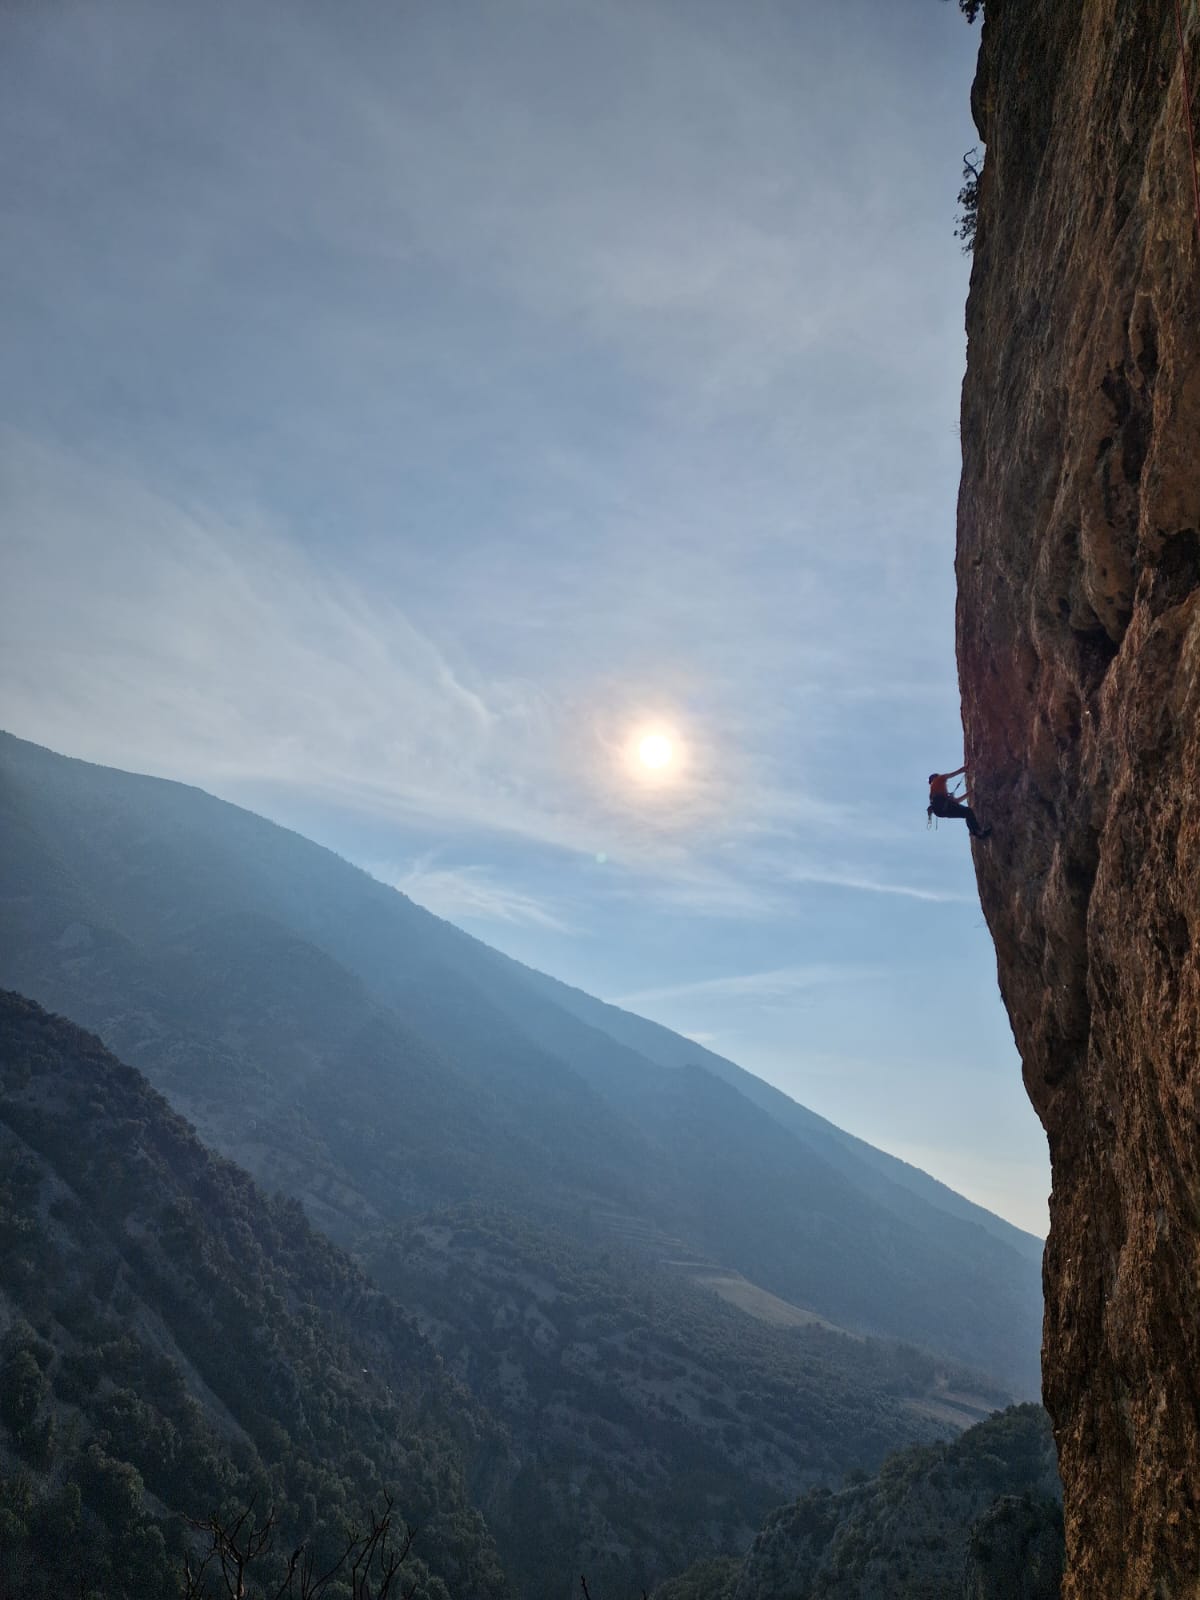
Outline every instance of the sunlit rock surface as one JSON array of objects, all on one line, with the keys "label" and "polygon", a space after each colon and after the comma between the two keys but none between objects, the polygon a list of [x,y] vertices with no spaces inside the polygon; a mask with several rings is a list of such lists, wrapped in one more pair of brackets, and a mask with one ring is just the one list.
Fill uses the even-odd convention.
[{"label": "sunlit rock surface", "polygon": [[[995,835],[973,846],[979,885],[1030,1097],[1048,1132],[1053,1168],[1052,1229],[1046,1255],[1045,1398],[1054,1418],[1065,1487],[1069,1598],[1175,1597],[1200,1593],[1200,1181],[1197,1053],[1200,1005],[1196,942],[1200,920],[1200,274],[1179,47],[1172,0],[989,0],[973,107],[987,146],[968,319],[969,353],[962,412],[963,470],[958,529],[958,653],[973,804]],[[1185,4],[1191,83],[1200,81],[1200,16]]]}]

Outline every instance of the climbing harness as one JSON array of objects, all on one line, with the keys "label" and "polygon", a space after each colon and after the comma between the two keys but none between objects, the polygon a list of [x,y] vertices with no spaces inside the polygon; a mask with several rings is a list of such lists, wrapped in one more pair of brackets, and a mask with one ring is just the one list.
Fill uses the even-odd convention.
[{"label": "climbing harness", "polygon": [[1185,121],[1188,138],[1197,228],[1197,239],[1200,244],[1200,176],[1197,169],[1197,157],[1194,128],[1191,109],[1191,89],[1186,52],[1181,0],[1174,0],[1175,17],[1180,50]]}]

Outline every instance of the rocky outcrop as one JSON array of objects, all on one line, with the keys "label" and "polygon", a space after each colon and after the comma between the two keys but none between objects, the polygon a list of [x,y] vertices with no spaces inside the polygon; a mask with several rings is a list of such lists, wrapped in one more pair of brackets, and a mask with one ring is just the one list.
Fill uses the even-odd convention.
[{"label": "rocky outcrop", "polygon": [[[973,846],[978,882],[1029,1095],[1047,1131],[1053,1168],[1043,1370],[1064,1479],[1068,1572],[1063,1593],[1078,1600],[1165,1600],[1200,1593],[1200,975],[1200,270],[1178,38],[1170,0],[989,0],[972,106],[987,146],[969,308],[958,541],[958,658],[974,805],[995,835]],[[1200,16],[1185,4],[1191,82],[1200,81]]]}]

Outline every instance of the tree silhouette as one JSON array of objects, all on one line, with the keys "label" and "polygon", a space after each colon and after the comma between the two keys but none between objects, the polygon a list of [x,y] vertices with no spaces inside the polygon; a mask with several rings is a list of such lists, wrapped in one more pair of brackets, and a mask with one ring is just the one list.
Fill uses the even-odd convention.
[{"label": "tree silhouette", "polygon": [[[365,1524],[348,1529],[342,1549],[327,1567],[319,1568],[313,1553],[303,1544],[282,1561],[275,1562],[275,1573],[269,1580],[251,1579],[251,1569],[269,1563],[275,1546],[277,1517],[273,1507],[259,1523],[255,1521],[253,1501],[232,1522],[212,1513],[204,1522],[193,1521],[192,1526],[207,1536],[209,1544],[196,1564],[185,1560],[184,1600],[212,1600],[213,1595],[231,1600],[318,1600],[336,1579],[349,1580],[352,1600],[389,1600],[416,1534],[408,1529],[397,1543],[393,1538],[393,1500],[385,1494],[382,1516],[369,1507]],[[396,1588],[397,1600],[410,1600],[416,1589],[415,1582],[406,1590]]]},{"label": "tree silhouette", "polygon": [[961,209],[956,223],[955,236],[963,242],[964,253],[972,253],[977,230],[979,194],[979,188],[982,168],[971,159],[976,156],[978,147],[964,154],[962,171],[963,183],[957,198]]}]

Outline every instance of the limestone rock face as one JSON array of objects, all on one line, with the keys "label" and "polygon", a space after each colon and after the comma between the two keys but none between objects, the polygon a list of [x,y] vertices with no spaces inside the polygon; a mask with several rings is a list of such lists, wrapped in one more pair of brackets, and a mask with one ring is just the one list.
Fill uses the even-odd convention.
[{"label": "limestone rock face", "polygon": [[[1053,1167],[1052,1226],[1045,1261],[1044,1389],[1060,1452],[1069,1564],[1063,1594],[1076,1600],[1166,1600],[1200,1593],[1200,617],[1200,269],[1179,47],[1172,0],[989,0],[972,106],[987,147],[970,299],[958,540],[958,655],[972,802],[994,836],[971,847],[1028,1093],[1047,1131]],[[1183,5],[1192,85],[1200,81],[1200,14]]]}]

